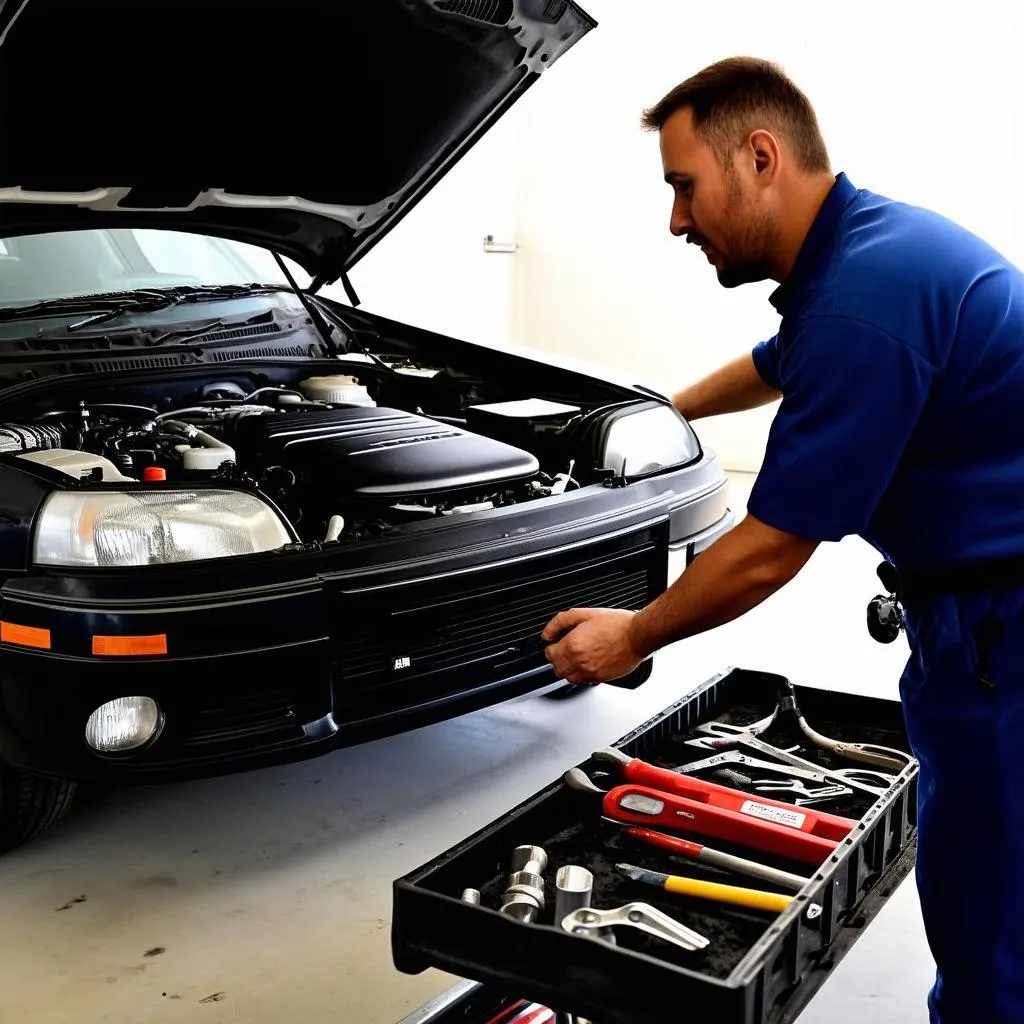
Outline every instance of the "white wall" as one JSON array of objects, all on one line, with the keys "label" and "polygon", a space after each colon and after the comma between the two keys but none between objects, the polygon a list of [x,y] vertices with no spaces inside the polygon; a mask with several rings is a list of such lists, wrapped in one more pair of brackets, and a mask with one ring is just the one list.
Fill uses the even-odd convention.
[{"label": "white wall", "polygon": [[[495,346],[505,346],[511,341],[514,255],[484,253],[483,237],[491,233],[500,242],[513,238],[516,207],[516,156],[520,122],[512,113],[497,124],[432,191],[361,260],[350,276],[363,308],[423,328]],[[323,293],[348,302],[341,284],[325,288]]]},{"label": "white wall", "polygon": [[[700,253],[669,234],[670,189],[663,183],[656,137],[639,131],[639,112],[683,78],[716,59],[738,53],[780,61],[815,104],[837,170],[845,170],[857,185],[938,210],[975,230],[1024,266],[1024,206],[1020,181],[1024,150],[1024,65],[1019,55],[1024,26],[1021,3],[949,0],[944,4],[901,0],[835,5],[816,0],[693,3],[671,0],[582,0],[601,25],[553,67],[515,112],[523,136],[519,164],[513,319],[515,341],[598,361],[670,392],[775,332],[779,318],[767,302],[771,283],[724,291]],[[702,422],[700,432],[729,468],[757,470],[773,409]]]}]

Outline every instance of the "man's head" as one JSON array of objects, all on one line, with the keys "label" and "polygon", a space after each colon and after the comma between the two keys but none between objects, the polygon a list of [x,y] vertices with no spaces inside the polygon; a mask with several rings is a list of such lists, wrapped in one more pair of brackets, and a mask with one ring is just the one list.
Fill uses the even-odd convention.
[{"label": "man's head", "polygon": [[643,113],[642,127],[659,132],[665,180],[673,186],[674,198],[670,226],[671,232],[701,246],[725,288],[776,276],[790,265],[816,209],[807,218],[808,203],[820,205],[823,187],[835,181],[813,108],[806,97],[774,63],[738,56],[711,65],[671,90],[663,99]]}]

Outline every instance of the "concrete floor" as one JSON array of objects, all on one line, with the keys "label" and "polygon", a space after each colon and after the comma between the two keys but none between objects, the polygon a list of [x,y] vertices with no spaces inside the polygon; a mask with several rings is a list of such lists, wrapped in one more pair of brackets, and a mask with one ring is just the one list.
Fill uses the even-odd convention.
[{"label": "concrete floor", "polygon": [[[906,644],[883,647],[868,639],[863,622],[865,601],[876,592],[875,555],[858,540],[822,547],[797,580],[744,619],[657,655],[653,679],[634,694],[604,686],[564,702],[533,698],[303,764],[196,783],[117,790],[84,807],[43,839],[0,859],[0,1016],[1,1024],[156,1024],[201,1021],[205,1024],[393,1024],[453,981],[441,973],[401,976],[391,966],[389,943],[390,883],[522,800],[599,746],[610,742],[723,668],[734,665],[783,672],[796,682],[895,697]],[[872,1019],[874,1024],[921,1023],[932,969],[911,881],[902,886],[800,1019],[805,1024]],[[735,490],[742,502],[748,480],[738,477]]]}]

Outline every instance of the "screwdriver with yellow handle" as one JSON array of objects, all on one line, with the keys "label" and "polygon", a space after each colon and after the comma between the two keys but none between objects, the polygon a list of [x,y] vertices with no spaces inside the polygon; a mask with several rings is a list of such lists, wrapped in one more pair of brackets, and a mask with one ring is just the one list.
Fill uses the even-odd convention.
[{"label": "screwdriver with yellow handle", "polygon": [[741,906],[752,909],[774,912],[783,912],[795,898],[790,895],[780,894],[682,876],[671,875],[623,863],[615,865],[617,871],[634,881],[659,887],[667,892]]}]

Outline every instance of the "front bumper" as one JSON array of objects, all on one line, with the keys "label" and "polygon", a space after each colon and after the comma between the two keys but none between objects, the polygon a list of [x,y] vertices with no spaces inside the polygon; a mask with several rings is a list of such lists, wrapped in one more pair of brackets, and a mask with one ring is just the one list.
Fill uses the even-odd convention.
[{"label": "front bumper", "polygon": [[[394,544],[386,564],[341,568],[332,552],[281,560],[248,580],[241,566],[230,590],[208,565],[111,578],[108,574],[11,579],[1,590],[3,620],[49,638],[49,648],[0,643],[0,749],[5,760],[21,768],[62,778],[170,779],[203,776],[296,760],[465,713],[550,686],[556,682],[539,642],[539,631],[554,613],[575,605],[639,608],[667,586],[669,544],[695,544],[732,524],[723,487],[712,485],[680,502],[680,494],[665,491],[646,502],[628,503],[555,531],[508,531],[478,547],[464,545],[423,558],[399,558],[403,546]],[[85,721],[100,704],[127,694],[151,696],[164,710],[165,727],[151,746],[131,755],[99,756],[84,743]],[[98,655],[95,637],[164,637],[167,653],[159,656]],[[679,522],[701,528],[678,537]],[[648,662],[637,675],[646,679]]]}]

